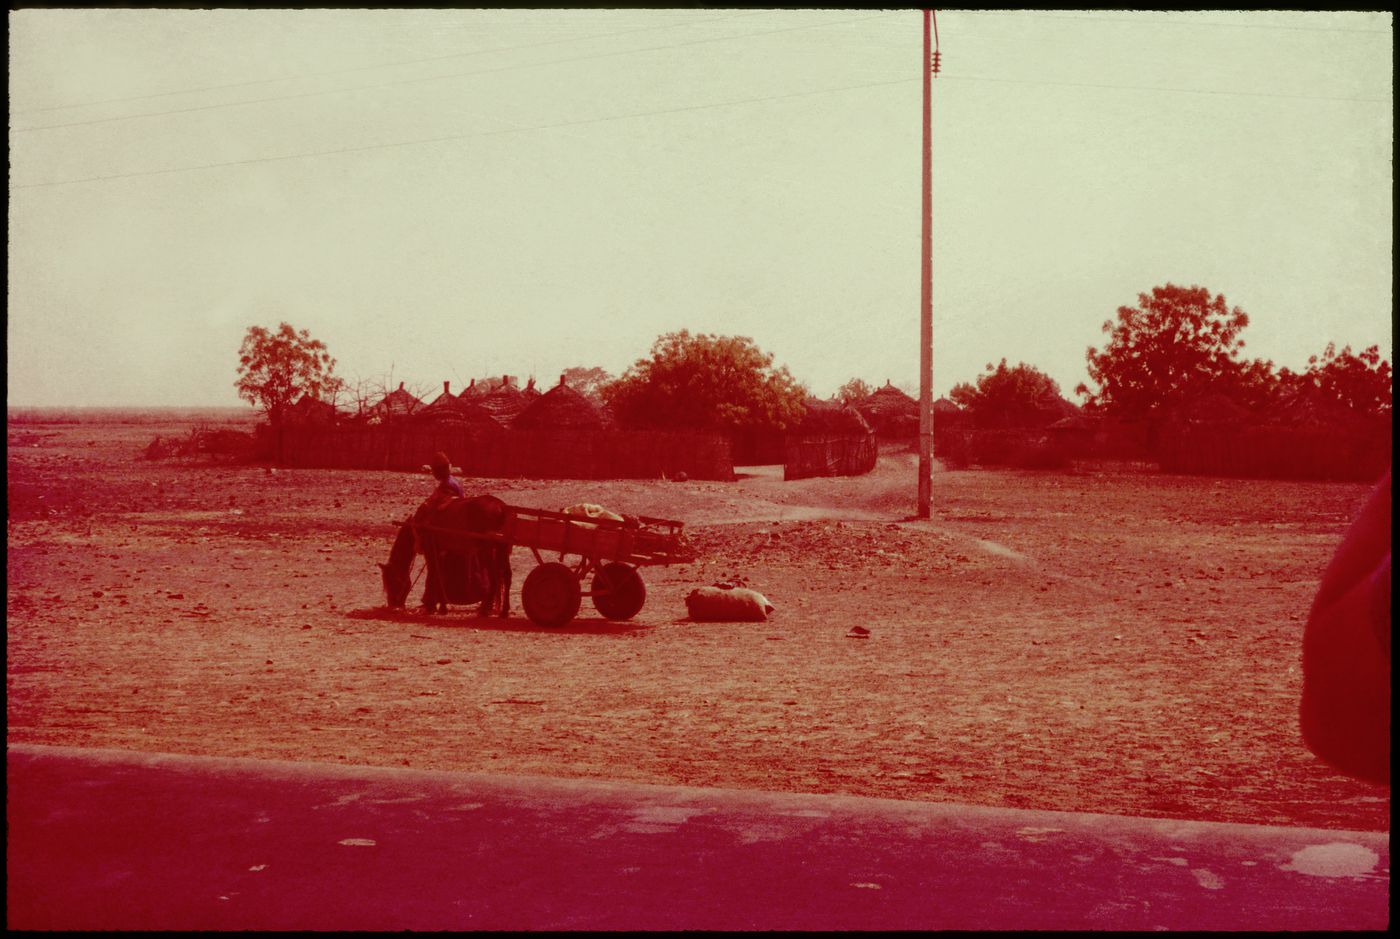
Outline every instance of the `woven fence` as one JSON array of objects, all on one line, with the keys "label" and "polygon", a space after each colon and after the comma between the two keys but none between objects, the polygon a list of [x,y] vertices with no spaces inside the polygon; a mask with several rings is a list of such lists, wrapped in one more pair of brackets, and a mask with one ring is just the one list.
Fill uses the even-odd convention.
[{"label": "woven fence", "polygon": [[466,476],[485,478],[546,478],[583,479],[687,477],[694,479],[731,480],[734,474],[729,440],[720,435],[630,431],[486,431],[447,424],[404,424],[397,425],[355,426],[301,426],[286,429],[283,445],[283,462],[289,466],[417,471],[436,453],[442,450]]},{"label": "woven fence", "polygon": [[860,475],[870,472],[876,464],[879,450],[875,433],[863,435],[788,436],[784,451],[784,480],[791,480],[827,476],[847,476]]}]

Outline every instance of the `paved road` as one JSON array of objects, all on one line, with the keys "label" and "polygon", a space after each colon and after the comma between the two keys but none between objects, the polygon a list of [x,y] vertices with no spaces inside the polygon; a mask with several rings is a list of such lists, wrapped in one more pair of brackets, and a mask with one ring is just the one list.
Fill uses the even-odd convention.
[{"label": "paved road", "polygon": [[222,759],[16,745],[8,747],[7,926],[20,929],[357,930],[977,929],[1232,930],[1381,929],[1388,924],[1388,835],[999,809],[872,799]]}]

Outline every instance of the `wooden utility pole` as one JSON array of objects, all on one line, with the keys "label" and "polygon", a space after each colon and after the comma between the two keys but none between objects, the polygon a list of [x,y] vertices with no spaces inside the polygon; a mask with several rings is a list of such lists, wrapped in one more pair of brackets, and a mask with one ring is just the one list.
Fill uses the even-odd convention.
[{"label": "wooden utility pole", "polygon": [[921,271],[920,393],[919,404],[918,518],[929,518],[931,514],[932,439],[932,305],[931,282],[932,273],[931,176],[931,79],[933,71],[933,51],[931,30],[932,10],[924,9],[923,56],[921,62],[923,86],[922,218]]}]

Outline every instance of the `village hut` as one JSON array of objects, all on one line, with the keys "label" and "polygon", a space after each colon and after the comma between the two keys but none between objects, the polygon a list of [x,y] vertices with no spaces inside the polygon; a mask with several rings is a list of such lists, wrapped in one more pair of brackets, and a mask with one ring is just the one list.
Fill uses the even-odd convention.
[{"label": "village hut", "polygon": [[450,391],[450,382],[444,381],[443,393],[432,402],[415,413],[415,419],[439,423],[450,423],[456,425],[465,425],[474,429],[489,430],[501,430],[503,425],[486,409],[476,400],[455,396]]},{"label": "village hut", "polygon": [[785,434],[783,454],[784,478],[789,480],[823,476],[859,475],[868,472],[874,467],[878,454],[878,444],[870,424],[855,408],[836,402],[809,398],[805,402],[804,414],[798,424]]},{"label": "village hut", "polygon": [[887,384],[856,404],[856,408],[879,435],[887,437],[907,437],[917,435],[919,428],[919,406],[917,401],[887,380]]},{"label": "village hut", "polygon": [[864,436],[873,433],[873,429],[868,421],[855,407],[843,404],[838,401],[807,398],[804,403],[804,414],[796,427],[789,429],[788,434],[798,436],[840,436],[849,435]]},{"label": "village hut", "polygon": [[288,410],[285,418],[288,424],[323,424],[332,423],[339,419],[341,415],[338,409],[332,404],[313,397],[304,393]]},{"label": "village hut", "polygon": [[492,388],[475,402],[485,409],[503,426],[509,426],[531,401],[520,388],[516,387],[514,376],[503,376],[499,384]]},{"label": "village hut", "polygon": [[465,388],[458,394],[459,399],[468,400],[483,397],[489,392],[489,385],[485,382],[479,382],[474,377]]},{"label": "village hut", "polygon": [[568,386],[562,375],[559,383],[549,391],[530,399],[511,424],[513,428],[523,430],[603,430],[608,425],[601,413],[582,393]]},{"label": "village hut", "polygon": [[387,394],[370,409],[371,417],[383,421],[399,420],[410,416],[422,406],[422,402],[412,394],[405,390],[404,382],[400,382],[399,387]]},{"label": "village hut", "polygon": [[948,427],[963,427],[969,423],[969,414],[960,406],[947,397],[941,397],[932,402],[932,414],[936,430],[941,426]]},{"label": "village hut", "polygon": [[450,411],[458,400],[450,391],[450,381],[444,380],[443,385],[443,391],[439,396],[418,411],[420,415],[433,411]]}]

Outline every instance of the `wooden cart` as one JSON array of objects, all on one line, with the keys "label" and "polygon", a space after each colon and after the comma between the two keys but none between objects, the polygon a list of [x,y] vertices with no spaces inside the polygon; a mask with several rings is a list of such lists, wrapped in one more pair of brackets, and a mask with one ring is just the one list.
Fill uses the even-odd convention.
[{"label": "wooden cart", "polygon": [[[558,628],[577,616],[583,596],[589,596],[598,612],[610,620],[626,620],[636,615],[645,604],[646,592],[638,567],[678,563],[690,559],[681,535],[683,522],[639,516],[622,522],[509,505],[509,513],[499,540],[531,550],[537,562],[521,587],[521,603],[527,616],[538,625]],[[557,560],[546,560],[548,554],[557,554]],[[591,574],[591,580],[585,592],[584,582]]]}]

